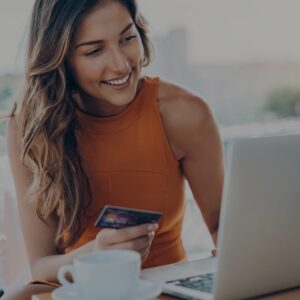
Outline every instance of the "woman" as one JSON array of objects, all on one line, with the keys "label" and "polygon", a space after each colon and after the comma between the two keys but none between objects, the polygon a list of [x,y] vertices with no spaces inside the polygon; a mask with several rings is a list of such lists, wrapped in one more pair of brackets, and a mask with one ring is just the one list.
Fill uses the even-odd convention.
[{"label": "woman", "polygon": [[[116,248],[137,250],[143,258],[143,267],[150,267],[185,260],[185,255],[180,236],[184,210],[183,193],[183,178],[187,179],[214,241],[217,233],[223,178],[223,166],[222,149],[218,131],[207,104],[198,97],[178,86],[158,79],[141,76],[142,67],[150,63],[151,49],[145,21],[141,15],[134,0],[36,0],[33,11],[30,31],[26,74],[27,80],[25,92],[18,110],[10,121],[7,130],[10,160],[16,187],[23,232],[28,253],[33,279],[57,283],[56,274],[60,265],[69,264],[79,254],[97,250]],[[107,204],[161,211],[163,216],[158,225],[144,225],[118,230],[104,229],[100,230],[93,225],[101,210]]]}]

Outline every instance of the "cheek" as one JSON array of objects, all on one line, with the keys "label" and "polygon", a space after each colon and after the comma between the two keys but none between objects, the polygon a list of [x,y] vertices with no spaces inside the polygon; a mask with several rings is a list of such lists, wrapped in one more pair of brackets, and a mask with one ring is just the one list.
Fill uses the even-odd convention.
[{"label": "cheek", "polygon": [[102,62],[98,60],[88,60],[90,61],[85,60],[85,61],[78,62],[74,68],[73,69],[74,78],[77,82],[80,85],[93,81],[98,81],[102,71],[104,67]]}]

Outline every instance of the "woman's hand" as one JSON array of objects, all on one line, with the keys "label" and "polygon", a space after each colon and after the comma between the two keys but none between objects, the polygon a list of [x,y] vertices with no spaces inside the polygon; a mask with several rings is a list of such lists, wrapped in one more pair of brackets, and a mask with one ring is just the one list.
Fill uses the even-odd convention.
[{"label": "woman's hand", "polygon": [[216,257],[217,255],[217,249],[215,248],[211,250],[211,252],[212,256]]},{"label": "woman's hand", "polygon": [[155,235],[155,231],[159,228],[157,224],[145,224],[137,226],[129,227],[121,229],[104,229],[99,232],[94,240],[92,245],[93,251],[101,250],[106,249],[124,249],[133,250],[139,252],[141,256],[143,263],[149,255],[151,244]]}]

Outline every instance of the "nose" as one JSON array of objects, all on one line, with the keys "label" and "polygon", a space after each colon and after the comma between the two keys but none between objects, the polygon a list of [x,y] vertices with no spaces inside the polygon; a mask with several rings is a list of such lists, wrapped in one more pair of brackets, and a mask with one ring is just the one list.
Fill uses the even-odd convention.
[{"label": "nose", "polygon": [[119,49],[113,49],[111,53],[109,63],[109,69],[115,73],[125,74],[124,73],[128,72],[128,71],[130,67],[129,63],[126,57],[123,52]]}]

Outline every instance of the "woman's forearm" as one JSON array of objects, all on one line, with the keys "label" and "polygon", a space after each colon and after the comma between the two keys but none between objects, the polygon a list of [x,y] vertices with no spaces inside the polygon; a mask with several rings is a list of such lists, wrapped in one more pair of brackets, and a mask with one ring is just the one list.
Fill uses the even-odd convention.
[{"label": "woman's forearm", "polygon": [[31,268],[33,280],[53,282],[53,283],[57,283],[57,271],[62,265],[71,264],[73,263],[74,258],[81,254],[83,254],[91,251],[92,247],[91,246],[92,241],[68,253],[55,255],[47,256],[40,258],[33,263]]},{"label": "woman's forearm", "polygon": [[215,230],[215,231],[211,233],[211,236],[214,244],[216,247],[217,243],[218,229]]}]

